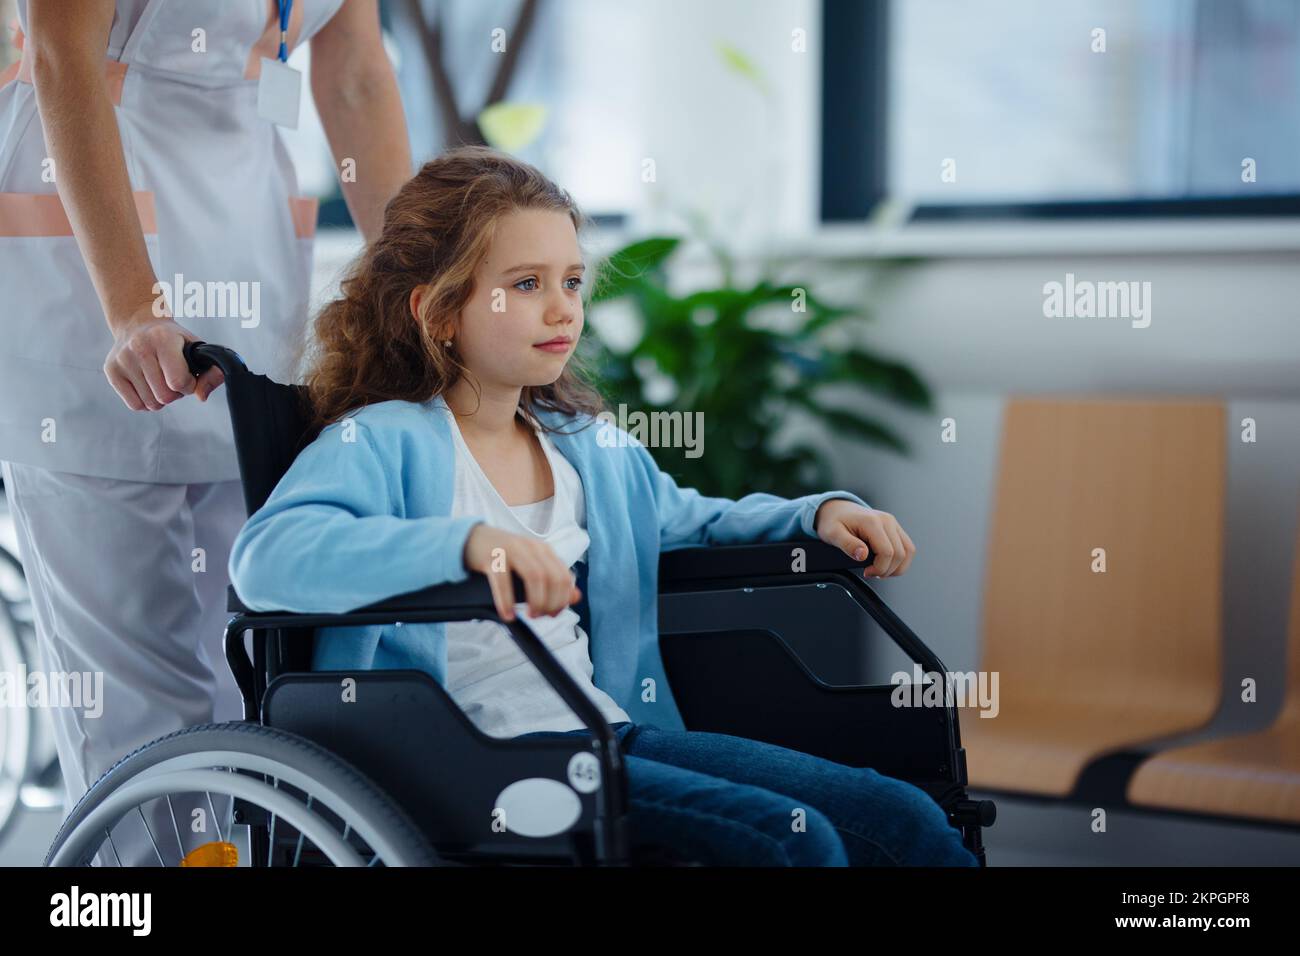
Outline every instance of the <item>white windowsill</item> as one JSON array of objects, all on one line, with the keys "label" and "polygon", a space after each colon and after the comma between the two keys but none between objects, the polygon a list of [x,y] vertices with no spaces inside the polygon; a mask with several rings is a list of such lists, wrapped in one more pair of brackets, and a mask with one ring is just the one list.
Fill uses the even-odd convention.
[{"label": "white windowsill", "polygon": [[837,259],[863,259],[899,257],[945,258],[954,257],[1019,257],[1070,254],[1081,255],[1246,254],[1264,252],[1300,252],[1300,218],[1271,219],[1161,219],[1041,222],[931,223],[884,227],[854,224],[825,226],[806,236],[788,236],[770,245],[770,254]]},{"label": "white windowsill", "polygon": [[[1015,258],[1064,255],[1116,256],[1137,255],[1300,253],[1300,218],[1271,219],[1195,219],[909,224],[898,226],[875,226],[860,224],[827,225],[805,234],[787,234],[761,245],[736,240],[731,251],[741,261],[758,255],[780,259],[863,260],[902,257],[933,258]],[[316,238],[317,262],[337,267],[362,248],[356,231],[323,229]],[[605,229],[592,251],[602,255],[646,234]],[[686,241],[676,255],[687,261],[711,259],[710,252],[684,235]]]}]

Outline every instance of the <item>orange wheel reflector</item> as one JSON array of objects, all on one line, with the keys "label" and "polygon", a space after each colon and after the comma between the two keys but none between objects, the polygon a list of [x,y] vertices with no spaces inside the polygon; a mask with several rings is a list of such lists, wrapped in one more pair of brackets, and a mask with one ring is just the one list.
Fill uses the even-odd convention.
[{"label": "orange wheel reflector", "polygon": [[211,842],[200,846],[188,853],[179,864],[183,867],[238,867],[238,849],[230,842]]}]

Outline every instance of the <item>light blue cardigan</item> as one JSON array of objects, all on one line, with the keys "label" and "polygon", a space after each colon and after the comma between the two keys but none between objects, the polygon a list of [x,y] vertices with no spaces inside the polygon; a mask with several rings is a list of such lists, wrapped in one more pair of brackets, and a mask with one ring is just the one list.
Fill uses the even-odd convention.
[{"label": "light blue cardigan", "polygon": [[[263,506],[249,518],[231,547],[229,577],[244,603],[255,610],[331,613],[344,612],[399,594],[469,577],[462,560],[466,539],[479,517],[451,517],[454,476],[454,446],[443,398],[422,403],[394,400],[368,405],[327,427],[300,453]],[[636,722],[682,730],[681,718],[669,692],[658,650],[658,563],[660,550],[816,537],[813,518],[822,501],[839,497],[866,504],[851,492],[837,491],[791,499],[758,492],[735,500],[706,497],[694,489],[682,488],[658,466],[644,446],[612,422],[543,411],[537,419],[563,432],[548,433],[557,450],[575,467],[583,485],[590,546],[586,558],[593,678]],[[423,669],[443,684],[447,667],[444,623],[335,628],[319,632],[312,665],[316,670]]]}]

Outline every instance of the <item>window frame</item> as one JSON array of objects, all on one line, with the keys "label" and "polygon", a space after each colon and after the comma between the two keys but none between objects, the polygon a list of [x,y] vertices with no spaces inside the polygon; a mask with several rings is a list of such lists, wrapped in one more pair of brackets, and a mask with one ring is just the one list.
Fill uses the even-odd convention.
[{"label": "window frame", "polygon": [[[820,224],[867,222],[890,197],[888,190],[888,92],[890,57],[889,38],[891,0],[822,0],[822,35],[824,39],[821,90]],[[1136,197],[1123,199],[1016,201],[920,202],[911,207],[907,223],[950,223],[1039,222],[1182,219],[1271,219],[1300,217],[1300,191],[1254,196]],[[854,117],[857,122],[842,122],[845,116]]]}]

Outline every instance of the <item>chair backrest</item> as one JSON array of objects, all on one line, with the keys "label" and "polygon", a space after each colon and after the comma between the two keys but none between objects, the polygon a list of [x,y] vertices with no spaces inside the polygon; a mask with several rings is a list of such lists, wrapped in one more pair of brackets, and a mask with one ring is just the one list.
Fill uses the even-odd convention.
[{"label": "chair backrest", "polygon": [[262,506],[301,450],[316,437],[311,425],[311,411],[304,386],[277,383],[264,375],[251,373],[237,353],[225,347],[202,343],[191,343],[184,349],[192,371],[200,372],[214,364],[221,368],[225,379],[224,389],[228,403],[246,507],[249,516]]},{"label": "chair backrest", "polygon": [[[247,512],[250,516],[263,505],[298,454],[316,435],[305,387],[278,383],[264,375],[251,373],[239,355],[227,347],[191,341],[182,349],[192,372],[198,374],[215,364],[223,370],[224,384]],[[260,699],[270,681],[283,672],[310,670],[313,628],[285,628],[276,630],[267,642],[253,642],[255,694]]]},{"label": "chair backrest", "polygon": [[1190,726],[1210,720],[1220,701],[1222,575],[1226,470],[1225,410],[1219,402],[1191,400],[1062,400],[1014,399],[1006,410],[986,572],[983,669],[999,672],[1001,692],[1044,704],[1072,701],[1115,712],[1157,710],[1185,717]]},{"label": "chair backrest", "polygon": [[1294,556],[1286,653],[1287,661],[1285,672],[1286,686],[1283,708],[1276,722],[1300,726],[1300,516],[1298,516],[1296,542]]}]

